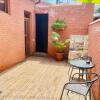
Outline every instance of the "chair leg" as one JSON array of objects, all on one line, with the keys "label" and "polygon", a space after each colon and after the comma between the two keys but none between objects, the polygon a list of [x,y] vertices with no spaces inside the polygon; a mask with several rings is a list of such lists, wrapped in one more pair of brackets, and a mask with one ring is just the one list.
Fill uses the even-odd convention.
[{"label": "chair leg", "polygon": [[62,100],[63,94],[65,88],[65,84],[64,86],[61,94],[60,100]]},{"label": "chair leg", "polygon": [[85,100],[87,100],[87,96],[85,96]]},{"label": "chair leg", "polygon": [[91,90],[90,88],[89,95],[89,99],[91,100]]},{"label": "chair leg", "polygon": [[70,71],[72,66],[70,65],[69,64],[68,74],[69,76]]},{"label": "chair leg", "polygon": [[70,81],[72,74],[73,70],[73,66],[69,77],[69,81]]},{"label": "chair leg", "polygon": [[67,96],[69,94],[69,90],[68,89]]},{"label": "chair leg", "polygon": [[71,68],[71,67],[70,65],[68,71],[68,76]]}]

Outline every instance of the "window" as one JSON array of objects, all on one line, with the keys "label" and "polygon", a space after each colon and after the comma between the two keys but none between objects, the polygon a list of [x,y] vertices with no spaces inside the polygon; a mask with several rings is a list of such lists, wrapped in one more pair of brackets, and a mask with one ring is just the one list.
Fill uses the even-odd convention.
[{"label": "window", "polygon": [[26,18],[30,18],[30,12],[26,11],[24,11],[24,17]]},{"label": "window", "polygon": [[52,4],[79,4],[78,0],[41,0],[41,1]]},{"label": "window", "polygon": [[78,3],[77,0],[76,1],[74,0],[56,0],[57,5],[58,4],[63,4],[61,3],[65,4],[63,3],[68,4],[77,4]]},{"label": "window", "polygon": [[0,10],[3,11],[7,12],[8,14],[8,4],[7,0],[0,0]]},{"label": "window", "polygon": [[35,4],[41,3],[40,2],[40,0],[35,0]]}]

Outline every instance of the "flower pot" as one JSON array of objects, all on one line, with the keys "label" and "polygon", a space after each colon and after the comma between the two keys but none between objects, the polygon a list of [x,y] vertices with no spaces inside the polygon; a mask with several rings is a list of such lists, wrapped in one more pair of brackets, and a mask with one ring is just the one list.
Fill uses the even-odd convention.
[{"label": "flower pot", "polygon": [[59,61],[63,61],[64,59],[64,53],[58,53],[58,52],[54,55],[56,56],[56,60]]}]

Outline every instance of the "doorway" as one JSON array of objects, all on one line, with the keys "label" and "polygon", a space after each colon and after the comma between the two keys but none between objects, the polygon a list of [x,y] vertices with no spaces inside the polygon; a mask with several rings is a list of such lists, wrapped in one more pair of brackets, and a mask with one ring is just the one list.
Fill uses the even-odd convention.
[{"label": "doorway", "polygon": [[24,25],[25,39],[25,56],[28,57],[30,56],[30,13],[26,11],[24,11]]},{"label": "doorway", "polygon": [[49,52],[48,51],[48,14],[36,14],[36,52],[45,53]]}]

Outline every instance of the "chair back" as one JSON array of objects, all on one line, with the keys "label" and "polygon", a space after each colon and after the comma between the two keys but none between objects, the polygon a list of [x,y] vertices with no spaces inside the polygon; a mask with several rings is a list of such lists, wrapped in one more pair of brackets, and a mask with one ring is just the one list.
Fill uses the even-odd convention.
[{"label": "chair back", "polygon": [[94,74],[94,78],[91,79],[91,82],[95,82],[96,81],[100,78],[98,74],[95,73],[91,73]]},{"label": "chair back", "polygon": [[100,78],[98,74],[94,73],[90,73],[90,75],[93,75],[93,78],[89,81],[88,82],[89,87],[90,87]]},{"label": "chair back", "polygon": [[92,63],[92,57],[88,56],[88,58]]},{"label": "chair back", "polygon": [[84,60],[88,60],[92,62],[92,57],[88,56],[83,56],[82,59]]}]

